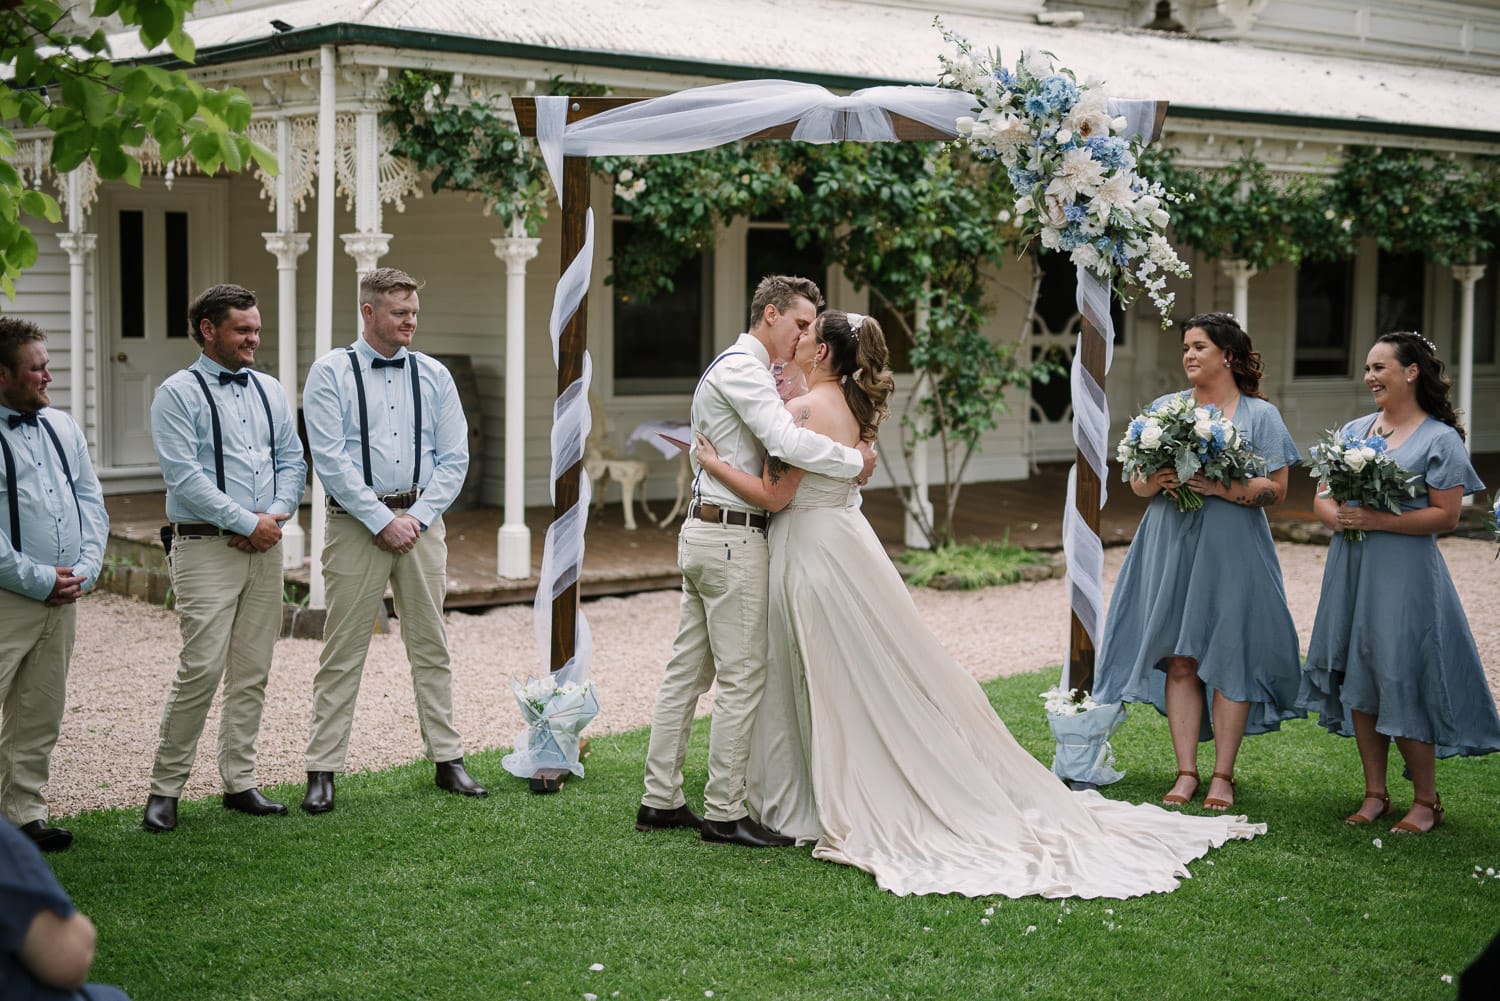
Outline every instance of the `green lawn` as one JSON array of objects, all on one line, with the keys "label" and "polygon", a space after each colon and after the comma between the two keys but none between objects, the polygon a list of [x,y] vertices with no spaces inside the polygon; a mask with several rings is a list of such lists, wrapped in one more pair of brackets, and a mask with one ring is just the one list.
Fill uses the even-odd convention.
[{"label": "green lawn", "polygon": [[[51,859],[60,878],[101,929],[95,979],[123,985],[135,999],[581,999],[679,999],[964,998],[1148,999],[1267,998],[1453,998],[1458,975],[1500,927],[1500,879],[1474,879],[1474,866],[1500,868],[1500,773],[1494,758],[1440,761],[1438,776],[1450,820],[1434,836],[1410,837],[1342,823],[1362,789],[1354,745],[1303,721],[1245,743],[1239,768],[1239,805],[1271,833],[1212,852],[1177,892],[1124,901],[1064,901],[894,897],[859,871],[812,860],[808,849],[758,851],[703,844],[691,832],[634,832],[645,732],[594,740],[586,779],[570,781],[561,795],[537,796],[500,772],[498,751],[470,756],[470,767],[492,790],[486,801],[440,794],[425,763],[343,779],[332,815],[255,819],[225,812],[215,799],[182,805],[180,830],[166,837],[142,833],[137,810],[95,812],[69,819],[79,844]],[[1157,799],[1174,774],[1164,720],[1139,706],[1114,739],[1119,762],[1130,774],[1107,794],[1132,801]],[[1050,742],[1038,695],[1056,675],[1045,671],[986,686],[994,703],[1026,746],[1050,762]],[[699,725],[688,763],[690,802],[700,806],[707,728]],[[1411,795],[1394,764],[1390,789],[1403,808]],[[294,804],[303,790],[284,786],[273,792]]]}]

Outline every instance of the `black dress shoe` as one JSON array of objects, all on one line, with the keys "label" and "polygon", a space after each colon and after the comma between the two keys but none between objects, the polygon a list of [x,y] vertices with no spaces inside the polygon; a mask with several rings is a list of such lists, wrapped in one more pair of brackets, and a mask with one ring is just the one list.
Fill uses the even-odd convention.
[{"label": "black dress shoe", "polygon": [[157,795],[148,795],[142,826],[146,831],[154,833],[164,833],[174,831],[177,825],[177,798]]},{"label": "black dress shoe", "polygon": [[332,771],[309,771],[306,795],[301,805],[302,809],[310,814],[318,814],[334,810],[335,797],[333,775]]},{"label": "black dress shoe", "polygon": [[473,797],[487,797],[487,791],[473,780],[466,772],[462,757],[451,761],[436,763],[435,783],[440,788],[450,792]]},{"label": "black dress shoe", "polygon": [[69,830],[59,827],[48,826],[44,820],[36,820],[21,826],[19,830],[33,841],[39,850],[46,852],[62,851],[70,846],[73,840],[73,835]]},{"label": "black dress shoe", "polygon": [[706,842],[729,843],[758,848],[765,847],[786,847],[794,844],[794,839],[773,832],[765,828],[747,816],[733,821],[719,821],[703,819],[701,829],[701,839]]},{"label": "black dress shoe", "polygon": [[640,831],[648,831],[677,828],[691,828],[697,830],[702,830],[703,820],[685,804],[673,809],[660,809],[641,804],[636,815],[635,828]]},{"label": "black dress shoe", "polygon": [[271,800],[263,795],[257,787],[236,793],[224,793],[222,799],[224,808],[256,816],[285,815],[288,809],[282,804]]}]

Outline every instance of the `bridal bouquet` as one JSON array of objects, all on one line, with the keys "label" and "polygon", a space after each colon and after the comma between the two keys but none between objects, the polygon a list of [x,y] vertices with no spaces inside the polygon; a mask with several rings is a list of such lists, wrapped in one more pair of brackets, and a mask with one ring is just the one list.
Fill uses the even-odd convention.
[{"label": "bridal bouquet", "polygon": [[1164,291],[1167,274],[1190,277],[1190,271],[1164,236],[1171,219],[1166,205],[1179,199],[1160,183],[1137,174],[1136,157],[1143,144],[1125,137],[1126,118],[1111,116],[1103,88],[1093,81],[1078,83],[1070,69],[1054,67],[1052,55],[1032,48],[1024,51],[1012,70],[1002,64],[998,53],[976,53],[967,39],[937,24],[957,53],[940,57],[940,85],[972,93],[978,102],[973,116],[960,117],[955,124],[962,141],[982,156],[1000,160],[1014,188],[1016,225],[1029,237],[1038,235],[1044,248],[1069,254],[1071,261],[1109,282],[1123,301],[1132,299],[1137,289],[1145,290],[1167,325],[1176,295]]},{"label": "bridal bouquet", "polygon": [[1124,777],[1124,772],[1114,769],[1114,755],[1108,739],[1127,715],[1122,703],[1104,704],[1096,703],[1088,693],[1077,690],[1063,691],[1058,685],[1042,694],[1055,744],[1053,773],[1069,783],[1084,783],[1096,786],[1110,784]]},{"label": "bridal bouquet", "polygon": [[1174,468],[1183,484],[1174,491],[1179,512],[1197,511],[1203,506],[1202,496],[1184,484],[1193,474],[1200,473],[1207,479],[1226,484],[1233,480],[1245,481],[1264,470],[1264,462],[1254,451],[1253,445],[1215,405],[1201,407],[1185,392],[1165,397],[1131,420],[1117,447],[1116,457],[1123,465],[1122,478],[1128,483],[1134,474],[1144,479],[1164,468]]},{"label": "bridal bouquet", "polygon": [[[1325,487],[1320,495],[1330,497],[1342,504],[1363,506],[1400,514],[1402,497],[1415,497],[1417,490],[1414,474],[1403,469],[1388,454],[1386,437],[1378,434],[1363,437],[1353,432],[1341,433],[1330,428],[1313,445],[1309,474]],[[1346,529],[1342,536],[1349,541],[1362,541],[1366,534],[1360,529]]]},{"label": "bridal bouquet", "polygon": [[551,676],[542,679],[530,678],[523,684],[512,681],[512,689],[528,727],[515,737],[515,751],[502,759],[502,766],[518,777],[529,778],[542,768],[565,769],[580,777],[584,774],[579,752],[580,732],[598,713],[600,708],[593,682],[559,684]]}]

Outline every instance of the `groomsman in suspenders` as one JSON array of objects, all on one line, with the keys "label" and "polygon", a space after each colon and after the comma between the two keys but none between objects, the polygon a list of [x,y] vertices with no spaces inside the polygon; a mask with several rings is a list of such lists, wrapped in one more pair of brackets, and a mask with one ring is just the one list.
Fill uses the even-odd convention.
[{"label": "groomsman in suspenders", "polygon": [[464,769],[462,741],[452,722],[451,672],[443,617],[447,553],[442,515],[461,490],[468,466],[467,424],[453,379],[444,365],[409,348],[417,325],[420,283],[400,270],[381,267],[360,280],[361,339],[318,359],[311,367],[304,390],[304,413],[313,465],[328,495],[323,571],[328,605],[323,648],[315,681],[307,758],[308,786],[302,809],[315,814],[334,809],[334,774],[343,772],[359,684],[380,605],[389,582],[412,675],[419,728],[427,757],[436,764],[436,784],[444,790],[470,796],[487,795]]},{"label": "groomsman in suspenders", "polygon": [[[48,809],[41,790],[49,779],[51,754],[58,737],[65,704],[65,684],[75,635],[78,598],[95,583],[103,560],[108,524],[100,486],[90,460],[83,432],[67,413],[50,408],[48,358],[44,333],[37,325],[13,316],[0,317],[0,477],[4,477],[0,516],[0,813],[45,851],[65,850],[73,839],[68,830],[47,825]],[[82,392],[81,360],[73,359],[74,392]]]},{"label": "groomsman in suspenders", "polygon": [[189,776],[207,714],[221,678],[225,684],[218,739],[218,762],[225,808],[252,815],[281,815],[287,808],[261,794],[256,772],[256,742],[275,645],[281,629],[283,594],[281,525],[294,514],[306,485],[306,464],[292,411],[279,381],[251,369],[262,332],[255,293],[234,284],[219,284],[206,289],[189,306],[190,334],[203,351],[192,365],[168,377],[157,391],[151,410],[153,443],[167,484],[166,511],[171,524],[163,530],[182,638],[179,666],[163,711],[142,827],[153,833],[170,832],[177,826],[177,803]]}]

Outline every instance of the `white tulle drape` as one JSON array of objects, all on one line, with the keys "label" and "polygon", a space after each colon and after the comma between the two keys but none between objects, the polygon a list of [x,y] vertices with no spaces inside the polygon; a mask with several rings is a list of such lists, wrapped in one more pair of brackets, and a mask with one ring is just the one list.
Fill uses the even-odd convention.
[{"label": "white tulle drape", "polygon": [[[1099,480],[1101,511],[1107,499],[1107,469],[1109,441],[1108,403],[1104,387],[1082,364],[1083,338],[1094,335],[1103,339],[1106,375],[1112,365],[1114,333],[1110,308],[1111,287],[1104,279],[1080,265],[1077,269],[1077,307],[1088,326],[1081,328],[1071,367],[1070,377],[1074,414],[1073,437],[1080,455]],[[1063,524],[1063,538],[1070,605],[1096,649],[1102,636],[1106,605],[1103,589],[1103,547],[1099,533],[1085,522],[1076,507],[1078,465],[1076,460],[1069,473]],[[1158,102],[1152,101],[1111,99],[1109,105],[1110,115],[1126,117],[1125,137],[1145,142],[1151,140]],[[1070,658],[1063,656],[1060,687],[1069,688]]]},{"label": "white tulle drape", "polygon": [[[815,143],[896,140],[891,112],[954,136],[956,119],[972,113],[977,103],[971,93],[935,87],[881,85],[841,97],[813,84],[759,79],[698,88],[622,106],[568,125],[568,97],[537,97],[537,141],[561,202],[563,163],[566,157],[675,154],[713,148],[794,122],[793,139]],[[579,501],[552,524],[547,533],[535,608],[536,641],[542,664],[550,666],[551,601],[579,577],[584,547],[584,527],[590,495],[589,479],[582,475]],[[1071,605],[1097,646],[1104,616],[1102,540],[1076,512],[1076,466],[1071,470],[1064,520],[1064,540]],[[1103,386],[1081,367],[1081,351],[1075,351],[1072,373],[1075,443],[1101,484],[1101,507],[1108,452],[1108,408]],[[554,413],[552,481],[581,457],[591,423],[586,398],[593,365],[585,352],[582,377],[559,396]],[[559,280],[550,326],[555,361],[563,327],[578,308],[590,284],[594,221],[589,209],[584,245]],[[1114,341],[1107,282],[1079,267],[1077,306],[1104,343],[1107,373]],[[1110,101],[1110,112],[1127,117],[1129,136],[1149,138],[1155,120],[1155,101]],[[574,657],[558,672],[559,682],[586,680],[592,642],[585,616],[579,611]]]}]

